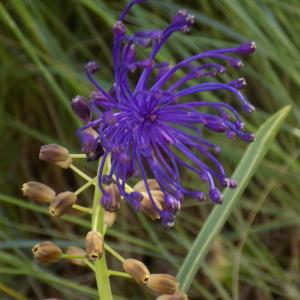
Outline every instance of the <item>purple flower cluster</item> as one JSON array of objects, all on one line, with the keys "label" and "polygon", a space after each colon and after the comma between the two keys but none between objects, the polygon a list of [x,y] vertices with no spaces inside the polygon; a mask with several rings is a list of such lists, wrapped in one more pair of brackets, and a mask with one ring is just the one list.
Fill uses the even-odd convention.
[{"label": "purple flower cluster", "polygon": [[[135,0],[130,2],[120,16],[113,29],[114,36],[113,55],[115,82],[109,92],[105,91],[95,79],[94,74],[100,69],[95,61],[87,63],[85,69],[87,76],[96,89],[91,95],[89,103],[78,95],[72,102],[73,111],[86,123],[78,132],[83,149],[89,160],[102,159],[99,169],[99,185],[104,195],[105,208],[109,209],[110,202],[104,185],[114,182],[117,186],[121,195],[138,209],[142,197],[139,192],[127,193],[126,183],[130,177],[137,176],[143,179],[146,191],[154,208],[160,215],[164,225],[173,226],[176,214],[185,196],[190,196],[200,201],[205,200],[205,193],[201,191],[191,191],[181,185],[180,172],[183,168],[192,172],[201,180],[208,183],[208,194],[213,203],[222,203],[222,194],[216,185],[232,188],[236,187],[236,182],[226,176],[223,166],[216,157],[221,148],[204,138],[206,131],[226,134],[229,139],[240,138],[247,143],[253,141],[254,135],[244,130],[244,124],[235,108],[229,104],[196,99],[196,95],[204,92],[223,91],[229,92],[241,105],[245,112],[250,113],[255,109],[244,97],[240,91],[246,84],[243,78],[226,83],[215,81],[216,76],[226,72],[225,62],[235,69],[242,67],[242,61],[234,55],[244,56],[255,52],[255,42],[248,42],[233,48],[219,49],[194,55],[172,66],[167,62],[158,62],[156,58],[159,51],[174,32],[188,32],[196,19],[184,10],[179,10],[170,23],[163,31],[157,30],[138,32],[132,35],[127,35],[124,20],[133,5],[143,1]],[[152,197],[147,179],[155,178],[164,194],[163,210],[159,208]],[[138,59],[137,47],[150,47],[150,55],[145,59]],[[111,167],[109,174],[103,174],[106,159],[110,159]],[[179,72],[184,74],[178,81],[176,76]],[[194,81],[202,82],[191,86]],[[131,83],[138,78],[136,84]],[[131,73],[135,74],[129,79]]]}]

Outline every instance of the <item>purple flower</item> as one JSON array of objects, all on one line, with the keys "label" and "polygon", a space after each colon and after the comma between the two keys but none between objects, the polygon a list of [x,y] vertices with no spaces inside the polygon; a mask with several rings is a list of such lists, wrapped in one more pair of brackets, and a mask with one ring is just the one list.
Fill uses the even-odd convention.
[{"label": "purple flower", "polygon": [[[97,117],[78,130],[82,138],[83,148],[93,148],[92,135],[84,138],[84,134],[89,127],[98,132],[95,136],[95,145],[99,145],[101,140],[102,160],[99,168],[99,187],[105,192],[105,183],[115,181],[121,195],[137,209],[142,198],[138,192],[128,194],[125,186],[128,179],[135,174],[144,180],[146,191],[154,207],[160,215],[164,225],[173,226],[176,214],[181,206],[184,196],[190,196],[201,202],[205,199],[205,192],[189,190],[181,184],[180,173],[183,168],[195,174],[202,181],[206,182],[208,189],[207,194],[213,203],[222,203],[222,194],[217,186],[236,188],[236,181],[227,178],[223,166],[215,156],[222,149],[205,138],[207,132],[224,133],[230,140],[238,137],[246,142],[251,142],[254,138],[253,134],[246,132],[239,114],[234,107],[224,102],[216,102],[205,100],[205,92],[228,92],[247,114],[255,109],[240,92],[247,82],[242,78],[227,83],[218,82],[215,77],[226,72],[225,63],[238,70],[244,64],[235,56],[249,55],[255,51],[255,42],[248,42],[233,48],[219,49],[196,54],[172,66],[167,62],[158,62],[156,58],[158,53],[173,33],[189,31],[194,22],[195,18],[184,10],[178,11],[169,26],[162,31],[157,30],[138,32],[132,35],[127,35],[124,20],[132,6],[143,1],[134,0],[130,2],[120,16],[113,29],[114,36],[113,57],[115,80],[110,91],[105,91],[95,79],[94,74],[100,69],[96,62],[89,62],[85,68],[87,76],[97,90],[91,94],[90,107]],[[146,178],[155,178],[165,196],[163,209],[159,209],[152,198]],[[150,47],[150,56],[144,59],[137,58],[137,47]],[[109,174],[103,174],[104,164],[107,159],[111,159],[111,169]],[[176,74],[185,73],[178,81]],[[88,113],[84,113],[84,118],[86,122]],[[133,84],[134,78],[138,78],[137,82]],[[129,77],[134,71],[136,76]],[[191,86],[196,81],[200,82]]]}]

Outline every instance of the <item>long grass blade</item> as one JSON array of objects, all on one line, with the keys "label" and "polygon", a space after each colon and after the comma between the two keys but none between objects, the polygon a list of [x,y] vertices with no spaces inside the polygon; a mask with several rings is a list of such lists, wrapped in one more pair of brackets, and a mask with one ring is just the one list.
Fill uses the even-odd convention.
[{"label": "long grass blade", "polygon": [[204,224],[204,225],[193,244],[180,269],[177,277],[181,286],[181,290],[185,292],[188,290],[202,263],[215,237],[219,233],[247,186],[254,173],[266,154],[282,124],[291,109],[291,106],[286,106],[266,121],[261,127],[257,133],[256,140],[249,147],[236,170],[233,176],[239,183],[238,189],[232,190],[227,189],[224,194],[224,204],[214,208]]}]

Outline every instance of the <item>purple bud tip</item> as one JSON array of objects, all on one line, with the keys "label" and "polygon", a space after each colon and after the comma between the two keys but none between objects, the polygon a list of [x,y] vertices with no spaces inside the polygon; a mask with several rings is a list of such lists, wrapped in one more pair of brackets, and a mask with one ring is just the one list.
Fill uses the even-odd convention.
[{"label": "purple bud tip", "polygon": [[246,82],[245,78],[240,78],[236,80],[234,80],[229,83],[230,85],[231,86],[237,89],[241,89],[245,87],[247,83]]},{"label": "purple bud tip", "polygon": [[222,181],[222,185],[225,187],[228,187],[232,189],[236,188],[237,186],[237,181],[233,179],[228,178],[224,178],[223,183]]},{"label": "purple bud tip", "polygon": [[215,121],[209,121],[205,124],[204,124],[206,128],[207,128],[215,132],[224,132],[227,128],[226,124],[220,121],[219,122]]},{"label": "purple bud tip", "polygon": [[163,226],[168,227],[166,228],[170,228],[174,226],[175,222],[175,214],[167,211],[162,211],[160,214],[161,219]]},{"label": "purple bud tip", "polygon": [[226,134],[229,139],[234,140],[236,137],[236,133],[233,131],[230,130],[226,131]]},{"label": "purple bud tip", "polygon": [[176,212],[181,209],[181,204],[179,200],[170,195],[165,195],[164,203],[165,205],[165,210],[169,211],[170,212]]},{"label": "purple bud tip", "polygon": [[255,107],[253,105],[249,104],[244,104],[243,106],[243,110],[248,113],[253,113],[251,112],[255,111]]},{"label": "purple bud tip", "polygon": [[245,123],[241,121],[236,121],[235,124],[237,128],[237,129],[242,130],[244,130],[245,126]]},{"label": "purple bud tip", "polygon": [[184,9],[180,9],[173,18],[173,23],[177,23],[185,21],[185,20],[188,15],[188,11]]},{"label": "purple bud tip", "polygon": [[221,153],[221,147],[219,146],[215,146],[214,149],[214,153],[217,154]]},{"label": "purple bud tip", "polygon": [[117,21],[114,26],[113,28],[113,32],[116,37],[120,38],[124,36],[126,31],[126,29],[124,23],[121,21]]},{"label": "purple bud tip", "polygon": [[73,111],[82,121],[87,123],[88,122],[91,120],[91,111],[87,102],[85,98],[81,96],[77,96],[73,98],[71,103],[71,107]]},{"label": "purple bud tip", "polygon": [[186,19],[187,23],[190,25],[194,24],[195,20],[195,16],[191,14],[189,14]]},{"label": "purple bud tip", "polygon": [[249,55],[253,53],[254,51],[255,53],[256,47],[256,43],[252,41],[251,42],[247,42],[241,45],[238,49],[238,53],[241,55]]},{"label": "purple bud tip", "polygon": [[218,72],[221,73],[225,73],[226,72],[226,68],[223,66],[219,66],[217,69]]},{"label": "purple bud tip", "polygon": [[206,196],[204,192],[198,191],[199,192],[195,192],[195,197],[197,201],[202,202],[206,200]]},{"label": "purple bud tip", "polygon": [[223,196],[219,190],[215,188],[211,189],[210,188],[209,195],[209,196],[214,203],[217,204],[221,204],[223,201]]},{"label": "purple bud tip", "polygon": [[244,66],[243,62],[239,59],[235,59],[230,62],[230,63],[233,68],[238,69],[242,68]]},{"label": "purple bud tip", "polygon": [[233,179],[229,179],[229,186],[228,184],[229,188],[234,189],[237,187],[237,181]]},{"label": "purple bud tip", "polygon": [[250,143],[254,141],[255,139],[255,135],[252,133],[243,133],[245,134],[241,135],[241,139],[248,143]]},{"label": "purple bud tip", "polygon": [[98,66],[97,62],[93,61],[91,61],[85,64],[85,68],[86,72],[91,73],[89,74],[94,74],[98,72],[99,70],[99,64]]}]

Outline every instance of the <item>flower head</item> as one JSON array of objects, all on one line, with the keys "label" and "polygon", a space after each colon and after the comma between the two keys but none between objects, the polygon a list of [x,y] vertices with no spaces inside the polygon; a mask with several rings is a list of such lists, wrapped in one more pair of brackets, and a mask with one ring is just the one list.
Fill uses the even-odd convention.
[{"label": "flower head", "polygon": [[[167,62],[158,62],[157,54],[174,32],[188,32],[196,19],[185,10],[179,10],[170,23],[163,31],[157,30],[138,32],[132,35],[127,34],[124,20],[131,8],[143,0],[134,0],[129,3],[114,26],[113,60],[115,80],[110,91],[105,91],[93,76],[99,69],[97,62],[89,62],[85,67],[86,75],[97,90],[91,93],[89,107],[96,117],[90,120],[89,110],[81,103],[76,102],[73,108],[86,123],[78,132],[82,143],[82,149],[97,159],[102,155],[102,161],[99,167],[99,185],[106,200],[108,199],[105,184],[115,183],[122,197],[139,209],[143,197],[138,191],[130,192],[126,188],[126,181],[135,174],[144,181],[144,186],[153,207],[157,212],[165,225],[172,226],[177,212],[181,206],[184,196],[191,196],[200,201],[205,200],[205,193],[201,191],[192,191],[181,185],[180,172],[184,168],[197,175],[201,181],[207,182],[209,198],[215,203],[222,203],[222,195],[217,185],[232,188],[237,185],[234,180],[228,178],[222,165],[215,156],[220,152],[220,147],[206,139],[207,131],[226,134],[229,139],[239,138],[246,142],[251,142],[254,138],[253,134],[246,132],[239,114],[234,107],[224,102],[216,102],[205,100],[204,93],[223,91],[230,93],[247,114],[255,109],[240,92],[247,82],[242,78],[226,83],[217,81],[216,76],[226,72],[225,63],[238,70],[243,64],[237,56],[249,55],[255,51],[255,42],[250,42],[231,48],[213,50],[193,55],[172,66]],[[164,196],[162,205],[158,205],[151,195],[148,178],[154,178]],[[137,47],[151,48],[149,57],[142,59],[138,58]],[[104,165],[108,158],[112,164],[109,174],[103,174]],[[86,133],[89,128],[98,133],[87,137]],[[176,76],[179,72],[185,74],[178,80]],[[133,86],[133,80],[138,77],[137,81]],[[131,78],[132,73],[139,74]]]}]

